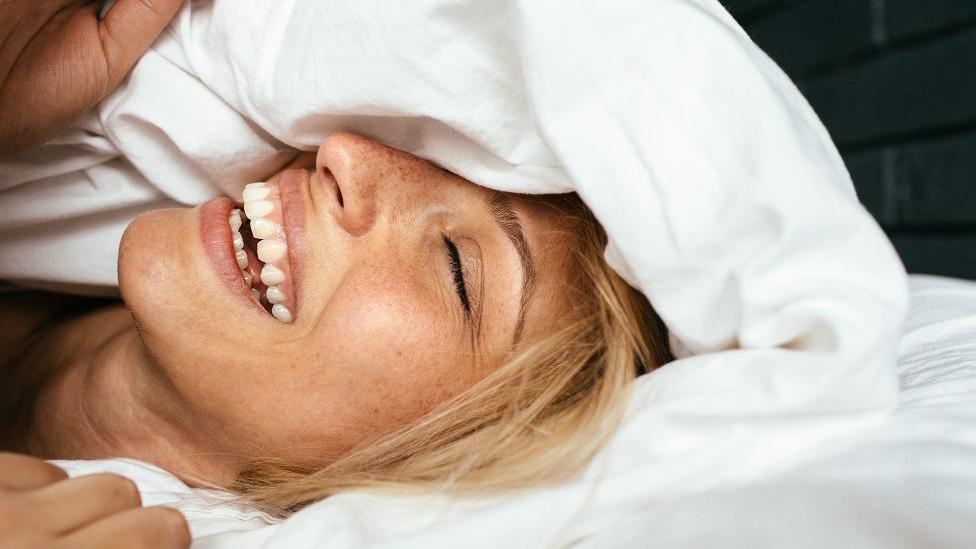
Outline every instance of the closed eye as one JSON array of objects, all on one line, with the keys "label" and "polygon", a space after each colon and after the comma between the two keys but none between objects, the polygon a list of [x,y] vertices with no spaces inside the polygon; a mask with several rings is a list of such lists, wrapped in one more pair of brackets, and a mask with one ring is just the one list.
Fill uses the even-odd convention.
[{"label": "closed eye", "polygon": [[446,235],[442,236],[449,258],[454,285],[466,318],[470,320],[472,312],[469,298],[465,282],[464,273],[460,256],[456,244]]}]

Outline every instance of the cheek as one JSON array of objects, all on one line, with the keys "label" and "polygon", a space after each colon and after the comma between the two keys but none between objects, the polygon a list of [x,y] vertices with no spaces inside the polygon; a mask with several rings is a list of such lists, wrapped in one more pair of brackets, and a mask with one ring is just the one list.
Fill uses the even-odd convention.
[{"label": "cheek", "polygon": [[319,334],[321,362],[309,376],[305,390],[318,396],[316,404],[324,414],[322,418],[333,440],[353,443],[366,436],[388,431],[415,418],[464,389],[473,379],[458,353],[457,338],[436,313],[443,310],[411,289],[405,281],[385,280],[366,285],[341,287],[332,297],[323,317]]}]

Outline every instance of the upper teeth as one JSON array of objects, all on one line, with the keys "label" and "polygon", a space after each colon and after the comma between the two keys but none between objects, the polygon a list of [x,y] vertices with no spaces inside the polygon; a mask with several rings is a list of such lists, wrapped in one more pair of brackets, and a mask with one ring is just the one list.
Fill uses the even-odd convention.
[{"label": "upper teeth", "polygon": [[263,200],[270,194],[270,189],[266,186],[251,186],[255,184],[248,184],[243,192],[243,200],[247,202]]},{"label": "upper teeth", "polygon": [[266,292],[266,297],[269,302],[273,304],[283,303],[285,297],[283,291],[277,286],[270,286]]},{"label": "upper teeth", "polygon": [[277,303],[272,306],[272,314],[275,318],[284,323],[292,323],[292,317],[290,312],[282,303]]},{"label": "upper teeth", "polygon": [[285,278],[283,271],[272,264],[266,264],[262,269],[260,276],[262,282],[269,286],[275,286],[284,282]]},{"label": "upper teeth", "polygon": [[274,238],[277,227],[273,222],[263,218],[258,218],[253,220],[252,219],[250,226],[252,234],[255,238],[262,239]]},{"label": "upper teeth", "polygon": [[263,262],[268,263],[272,263],[283,257],[286,251],[286,245],[284,242],[274,239],[267,239],[258,241],[257,250],[258,258]]},{"label": "upper teeth", "polygon": [[272,202],[267,200],[256,200],[252,201],[245,201],[244,206],[244,211],[249,218],[253,220],[262,217],[266,216],[274,210],[274,206]]},{"label": "upper teeth", "polygon": [[[265,263],[260,274],[260,280],[268,286],[265,298],[272,306],[272,316],[285,324],[292,322],[292,314],[284,304],[285,295],[280,286],[286,279],[284,272],[273,264],[286,256],[287,248],[282,229],[267,217],[276,209],[271,194],[272,189],[265,182],[247,184],[243,192],[244,212],[236,209],[231,212],[228,220],[232,233],[233,243],[239,267],[244,271],[242,276],[249,286],[252,282],[250,274],[245,271],[248,265],[247,255],[243,248],[243,239],[239,231],[245,219],[250,219],[251,234],[258,240],[257,249],[258,258]],[[252,289],[255,300],[260,302],[262,297],[256,289]]]}]

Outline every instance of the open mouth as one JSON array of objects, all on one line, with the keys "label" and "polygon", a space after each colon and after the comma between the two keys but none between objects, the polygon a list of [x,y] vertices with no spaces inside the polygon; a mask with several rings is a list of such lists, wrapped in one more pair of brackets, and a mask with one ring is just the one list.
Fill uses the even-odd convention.
[{"label": "open mouth", "polygon": [[271,316],[280,322],[287,324],[294,321],[295,299],[287,237],[283,220],[282,202],[277,185],[263,182],[248,184],[244,190],[241,203],[229,213],[228,218],[232,239],[233,255],[241,274],[242,282],[249,288],[252,299]]}]

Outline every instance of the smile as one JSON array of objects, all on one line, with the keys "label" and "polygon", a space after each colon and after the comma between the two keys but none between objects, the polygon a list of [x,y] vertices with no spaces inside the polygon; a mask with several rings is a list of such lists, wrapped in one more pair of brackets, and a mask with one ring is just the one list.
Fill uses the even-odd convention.
[{"label": "smile", "polygon": [[240,271],[243,283],[249,288],[252,299],[278,321],[287,324],[292,322],[295,308],[294,287],[288,251],[288,237],[285,230],[282,202],[278,186],[273,183],[260,182],[248,184],[244,189],[242,197],[243,209],[236,208],[230,211],[227,221],[231,232],[234,258]]}]

